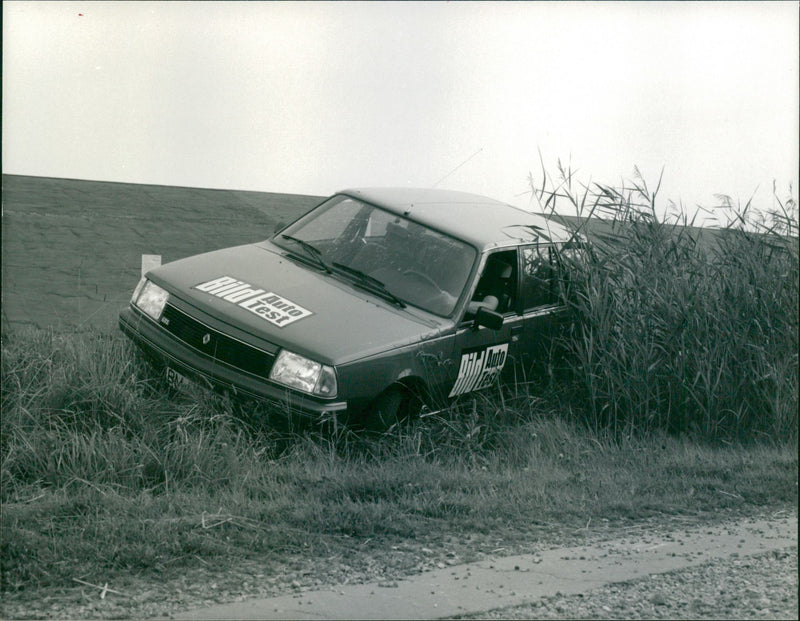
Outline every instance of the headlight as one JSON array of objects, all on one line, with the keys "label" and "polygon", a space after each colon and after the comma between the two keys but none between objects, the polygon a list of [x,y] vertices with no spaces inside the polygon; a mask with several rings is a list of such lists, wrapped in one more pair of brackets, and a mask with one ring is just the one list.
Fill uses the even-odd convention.
[{"label": "headlight", "polygon": [[152,282],[148,280],[142,280],[137,288],[131,301],[140,309],[155,320],[158,321],[169,297],[168,292]]},{"label": "headlight", "polygon": [[335,397],[337,393],[337,382],[335,372],[333,368],[313,361],[299,355],[283,349],[276,359],[269,376],[272,380],[300,390],[307,393],[325,397]]}]

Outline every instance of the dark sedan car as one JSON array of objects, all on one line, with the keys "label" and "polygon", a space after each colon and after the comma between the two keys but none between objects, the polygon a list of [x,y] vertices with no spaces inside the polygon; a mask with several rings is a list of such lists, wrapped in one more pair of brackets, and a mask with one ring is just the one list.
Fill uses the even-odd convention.
[{"label": "dark sedan car", "polygon": [[207,253],[170,263],[146,273],[136,288],[129,306],[120,312],[120,328],[152,357],[162,363],[171,382],[192,380],[237,394],[283,403],[290,409],[323,419],[345,413],[388,424],[413,403],[445,400],[490,386],[504,369],[514,368],[512,362],[531,363],[565,309],[559,305],[554,274],[555,249],[569,241],[571,233],[552,221],[488,198],[448,190],[404,189],[349,189],[334,195],[266,241]]}]

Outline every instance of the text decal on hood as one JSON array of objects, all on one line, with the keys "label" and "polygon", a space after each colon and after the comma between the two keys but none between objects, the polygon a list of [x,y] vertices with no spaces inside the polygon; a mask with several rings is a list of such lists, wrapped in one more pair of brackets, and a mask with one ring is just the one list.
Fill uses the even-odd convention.
[{"label": "text decal on hood", "polygon": [[229,276],[223,276],[191,287],[210,294],[237,305],[255,314],[276,326],[283,327],[313,314],[312,312],[273,292],[269,292],[245,282]]}]

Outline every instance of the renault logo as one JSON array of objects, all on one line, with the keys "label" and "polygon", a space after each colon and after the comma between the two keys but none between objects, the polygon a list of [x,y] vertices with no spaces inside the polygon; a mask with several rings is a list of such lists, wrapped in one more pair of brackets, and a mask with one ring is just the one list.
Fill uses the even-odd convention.
[{"label": "renault logo", "polygon": [[211,339],[211,335],[208,333],[207,333],[202,337],[202,341],[203,345],[207,345],[210,341]]}]

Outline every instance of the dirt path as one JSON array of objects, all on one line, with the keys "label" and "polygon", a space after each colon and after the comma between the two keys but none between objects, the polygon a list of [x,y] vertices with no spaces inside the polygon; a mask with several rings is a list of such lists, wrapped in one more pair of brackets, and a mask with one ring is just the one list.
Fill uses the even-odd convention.
[{"label": "dirt path", "polygon": [[[581,612],[593,617],[597,609],[614,613],[614,608],[598,600],[601,589],[607,585],[625,583],[668,573],[679,573],[688,568],[701,568],[703,576],[718,563],[734,562],[724,574],[734,573],[735,561],[757,555],[780,559],[794,559],[795,567],[790,579],[778,583],[791,588],[777,602],[767,601],[759,608],[775,614],[777,607],[789,604],[788,592],[796,592],[797,518],[787,515],[773,519],[747,519],[715,526],[614,539],[598,543],[546,550],[537,553],[485,560],[437,570],[387,584],[379,582],[294,593],[271,598],[193,610],[170,617],[177,619],[415,619],[443,618],[475,613],[481,619],[488,610],[567,596],[592,594],[593,604]],[[654,607],[629,606],[624,612],[616,603],[617,611],[638,618],[670,604],[661,582],[652,580],[641,596]],[[679,578],[684,591],[677,595],[684,599],[686,586],[702,591],[702,596],[690,597],[692,601],[705,602],[718,595],[719,585]],[[512,613],[523,619],[532,609],[528,606],[514,610],[501,610],[500,617]],[[743,610],[709,610],[712,617],[729,612],[741,619]],[[572,617],[565,601],[556,612]],[[759,584],[756,598],[761,602],[767,591]],[[693,605],[690,612],[695,616],[702,611],[703,605]]]},{"label": "dirt path", "polygon": [[732,557],[681,570],[648,576],[634,581],[615,583],[576,595],[556,594],[526,605],[492,610],[470,618],[491,619],[759,619],[798,619],[798,558],[796,547],[747,557]]}]

